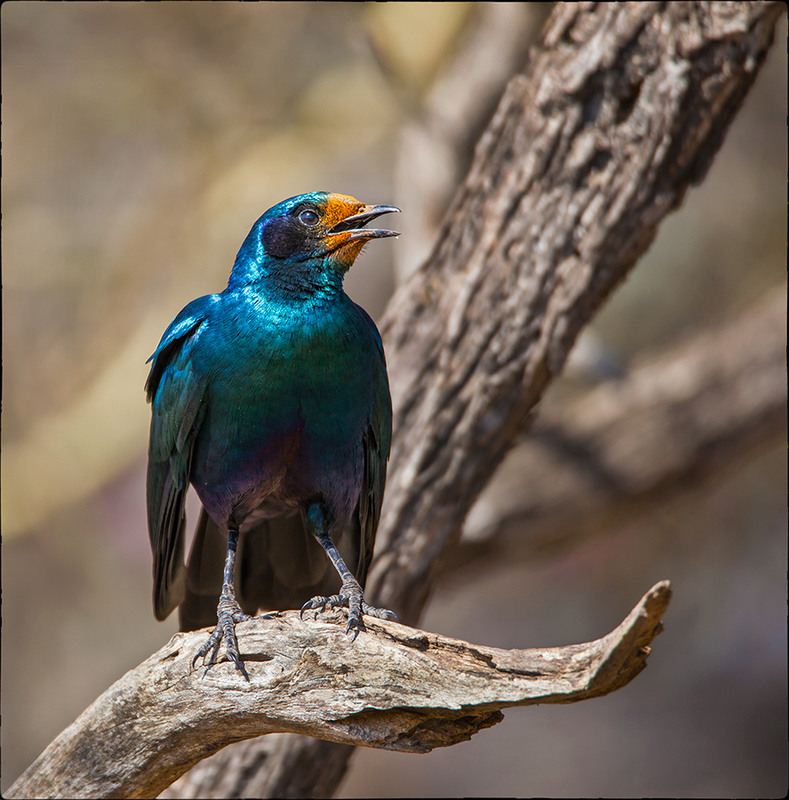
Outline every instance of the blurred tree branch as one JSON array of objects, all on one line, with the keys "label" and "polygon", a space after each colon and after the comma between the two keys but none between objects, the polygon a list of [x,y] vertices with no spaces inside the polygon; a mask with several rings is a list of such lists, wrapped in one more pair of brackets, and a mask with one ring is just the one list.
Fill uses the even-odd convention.
[{"label": "blurred tree branch", "polygon": [[[476,143],[492,115],[509,79],[522,70],[527,60],[529,50],[550,12],[550,5],[537,3],[479,3],[473,5],[464,33],[417,108],[400,127],[394,174],[396,203],[409,212],[409,233],[399,242],[394,254],[396,269],[401,282],[424,261],[436,239],[436,234],[454,192],[469,167]],[[397,75],[390,75],[390,83],[398,85]],[[414,103],[405,103],[408,110]]]},{"label": "blurred tree branch", "polygon": [[[368,631],[354,640],[341,634],[337,625],[302,620],[297,611],[281,612],[272,620],[259,617],[239,627],[239,642],[249,667],[250,683],[243,682],[228,661],[204,674],[190,665],[205,636],[202,632],[175,635],[165,647],[114,684],[45,750],[8,792],[11,797],[153,797],[198,760],[232,742],[278,731],[292,731],[335,741],[408,752],[423,752],[467,740],[471,735],[504,719],[500,709],[518,705],[577,702],[606,694],[628,684],[645,666],[652,639],[663,629],[660,620],[670,600],[670,587],[666,581],[653,587],[613,632],[591,643],[542,649],[508,650],[473,645],[388,622],[369,620]],[[344,625],[345,613],[333,614]]]},{"label": "blurred tree branch", "polygon": [[704,331],[644,360],[620,380],[606,382],[568,403],[546,408],[527,438],[509,453],[506,467],[498,471],[467,521],[461,543],[449,552],[441,570],[452,581],[467,578],[469,570],[483,569],[485,564],[530,559],[611,527],[613,520],[640,506],[644,500],[657,499],[738,460],[740,456],[786,435],[787,388],[786,383],[786,307],[785,288],[772,290],[739,315],[713,330]]},{"label": "blurred tree branch", "polygon": [[[514,442],[528,428],[531,411],[562,367],[577,335],[650,244],[663,217],[680,204],[687,188],[702,179],[767,54],[783,4],[761,3],[694,3],[570,4],[556,6],[525,73],[512,79],[476,150],[470,172],[456,194],[429,259],[396,293],[382,325],[395,407],[395,434],[387,493],[367,595],[372,602],[395,608],[409,624],[418,620],[444,559],[457,545],[467,511]],[[351,748],[301,738],[269,736],[247,744],[241,759],[229,748],[193,770],[167,792],[169,796],[300,796],[332,793],[343,776]]]}]

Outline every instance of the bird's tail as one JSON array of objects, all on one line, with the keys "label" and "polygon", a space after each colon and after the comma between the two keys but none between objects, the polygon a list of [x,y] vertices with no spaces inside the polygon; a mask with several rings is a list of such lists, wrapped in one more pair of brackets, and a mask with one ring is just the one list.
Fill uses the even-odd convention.
[{"label": "bird's tail", "polygon": [[[245,613],[254,614],[259,610],[292,609],[299,608],[315,595],[332,595],[339,590],[340,580],[322,548],[308,530],[300,512],[287,516],[263,519],[250,528],[242,527],[238,548],[235,582],[237,600]],[[189,556],[186,575],[185,597],[179,609],[180,629],[187,632],[216,624],[216,611],[222,586],[223,570],[227,549],[227,534],[202,508]],[[344,557],[353,570],[359,559],[358,553],[345,552]],[[353,537],[341,537],[338,547],[342,553]]]}]

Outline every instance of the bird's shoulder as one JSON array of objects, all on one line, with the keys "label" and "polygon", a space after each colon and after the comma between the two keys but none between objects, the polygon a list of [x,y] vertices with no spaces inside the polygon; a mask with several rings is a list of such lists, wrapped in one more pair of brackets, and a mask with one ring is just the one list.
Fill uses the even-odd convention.
[{"label": "bird's shoulder", "polygon": [[382,339],[379,331],[372,317],[360,306],[352,301],[349,301],[352,308],[352,313],[357,325],[374,344],[382,359],[384,358],[384,351]]},{"label": "bird's shoulder", "polygon": [[193,346],[199,337],[201,330],[212,315],[218,303],[219,295],[213,294],[197,298],[184,307],[169,325],[162,336],[158,345],[146,363],[151,363],[151,367],[145,387],[149,402],[154,398],[163,374],[167,367],[183,353],[185,346]]}]

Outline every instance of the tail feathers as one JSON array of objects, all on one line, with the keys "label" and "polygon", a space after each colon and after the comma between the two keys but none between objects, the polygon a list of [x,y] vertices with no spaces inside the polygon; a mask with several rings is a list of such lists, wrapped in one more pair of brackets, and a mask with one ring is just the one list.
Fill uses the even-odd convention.
[{"label": "tail feathers", "polygon": [[176,488],[169,470],[160,464],[149,464],[148,477],[148,493],[149,503],[153,496],[162,497],[162,502],[155,515],[149,510],[149,532],[153,553],[153,602],[155,618],[163,621],[182,600],[184,589],[184,531],[186,522],[183,507],[184,490]]},{"label": "tail feathers", "polygon": [[188,631],[215,626],[217,617],[217,607],[222,586],[224,564],[227,550],[227,535],[213,521],[202,508],[191,548],[186,570],[184,598],[179,608],[179,622],[181,631]]},{"label": "tail feathers", "polygon": [[339,578],[324,551],[306,527],[302,515],[297,513],[289,516],[261,520],[251,529],[242,533],[237,581],[242,607],[246,604],[255,609],[278,609],[299,608],[316,594],[335,593],[340,585]]}]

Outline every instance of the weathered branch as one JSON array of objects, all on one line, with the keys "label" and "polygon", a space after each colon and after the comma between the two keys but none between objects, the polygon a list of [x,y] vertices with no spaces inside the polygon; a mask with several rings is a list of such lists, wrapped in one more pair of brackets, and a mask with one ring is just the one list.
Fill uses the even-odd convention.
[{"label": "weathered branch", "polygon": [[787,397],[786,372],[786,298],[784,289],[773,290],[721,327],[701,333],[635,365],[623,379],[602,384],[569,403],[546,407],[529,435],[508,455],[506,464],[486,489],[468,519],[460,544],[448,554],[442,572],[463,575],[464,564],[477,570],[489,563],[533,558],[541,551],[555,552],[560,541],[565,547],[592,532],[610,528],[611,515],[621,515],[649,498],[659,499],[678,487],[737,461],[740,455],[786,435]]},{"label": "weathered branch", "polygon": [[354,640],[332,623],[299,619],[298,611],[281,612],[272,619],[257,618],[238,627],[240,648],[249,671],[250,683],[242,682],[231,663],[222,663],[206,673],[189,667],[204,638],[203,632],[175,635],[166,646],[114,684],[53,742],[9,790],[8,797],[153,797],[203,757],[230,743],[268,733],[290,731],[332,741],[407,752],[425,752],[465,740],[502,719],[500,709],[521,704],[574,702],[609,693],[628,683],[644,668],[652,639],[663,629],[660,621],[670,599],[669,582],[661,582],[648,592],[620,625],[607,636],[586,644],[526,650],[506,650],[474,645],[388,622],[369,620],[368,629]]}]

